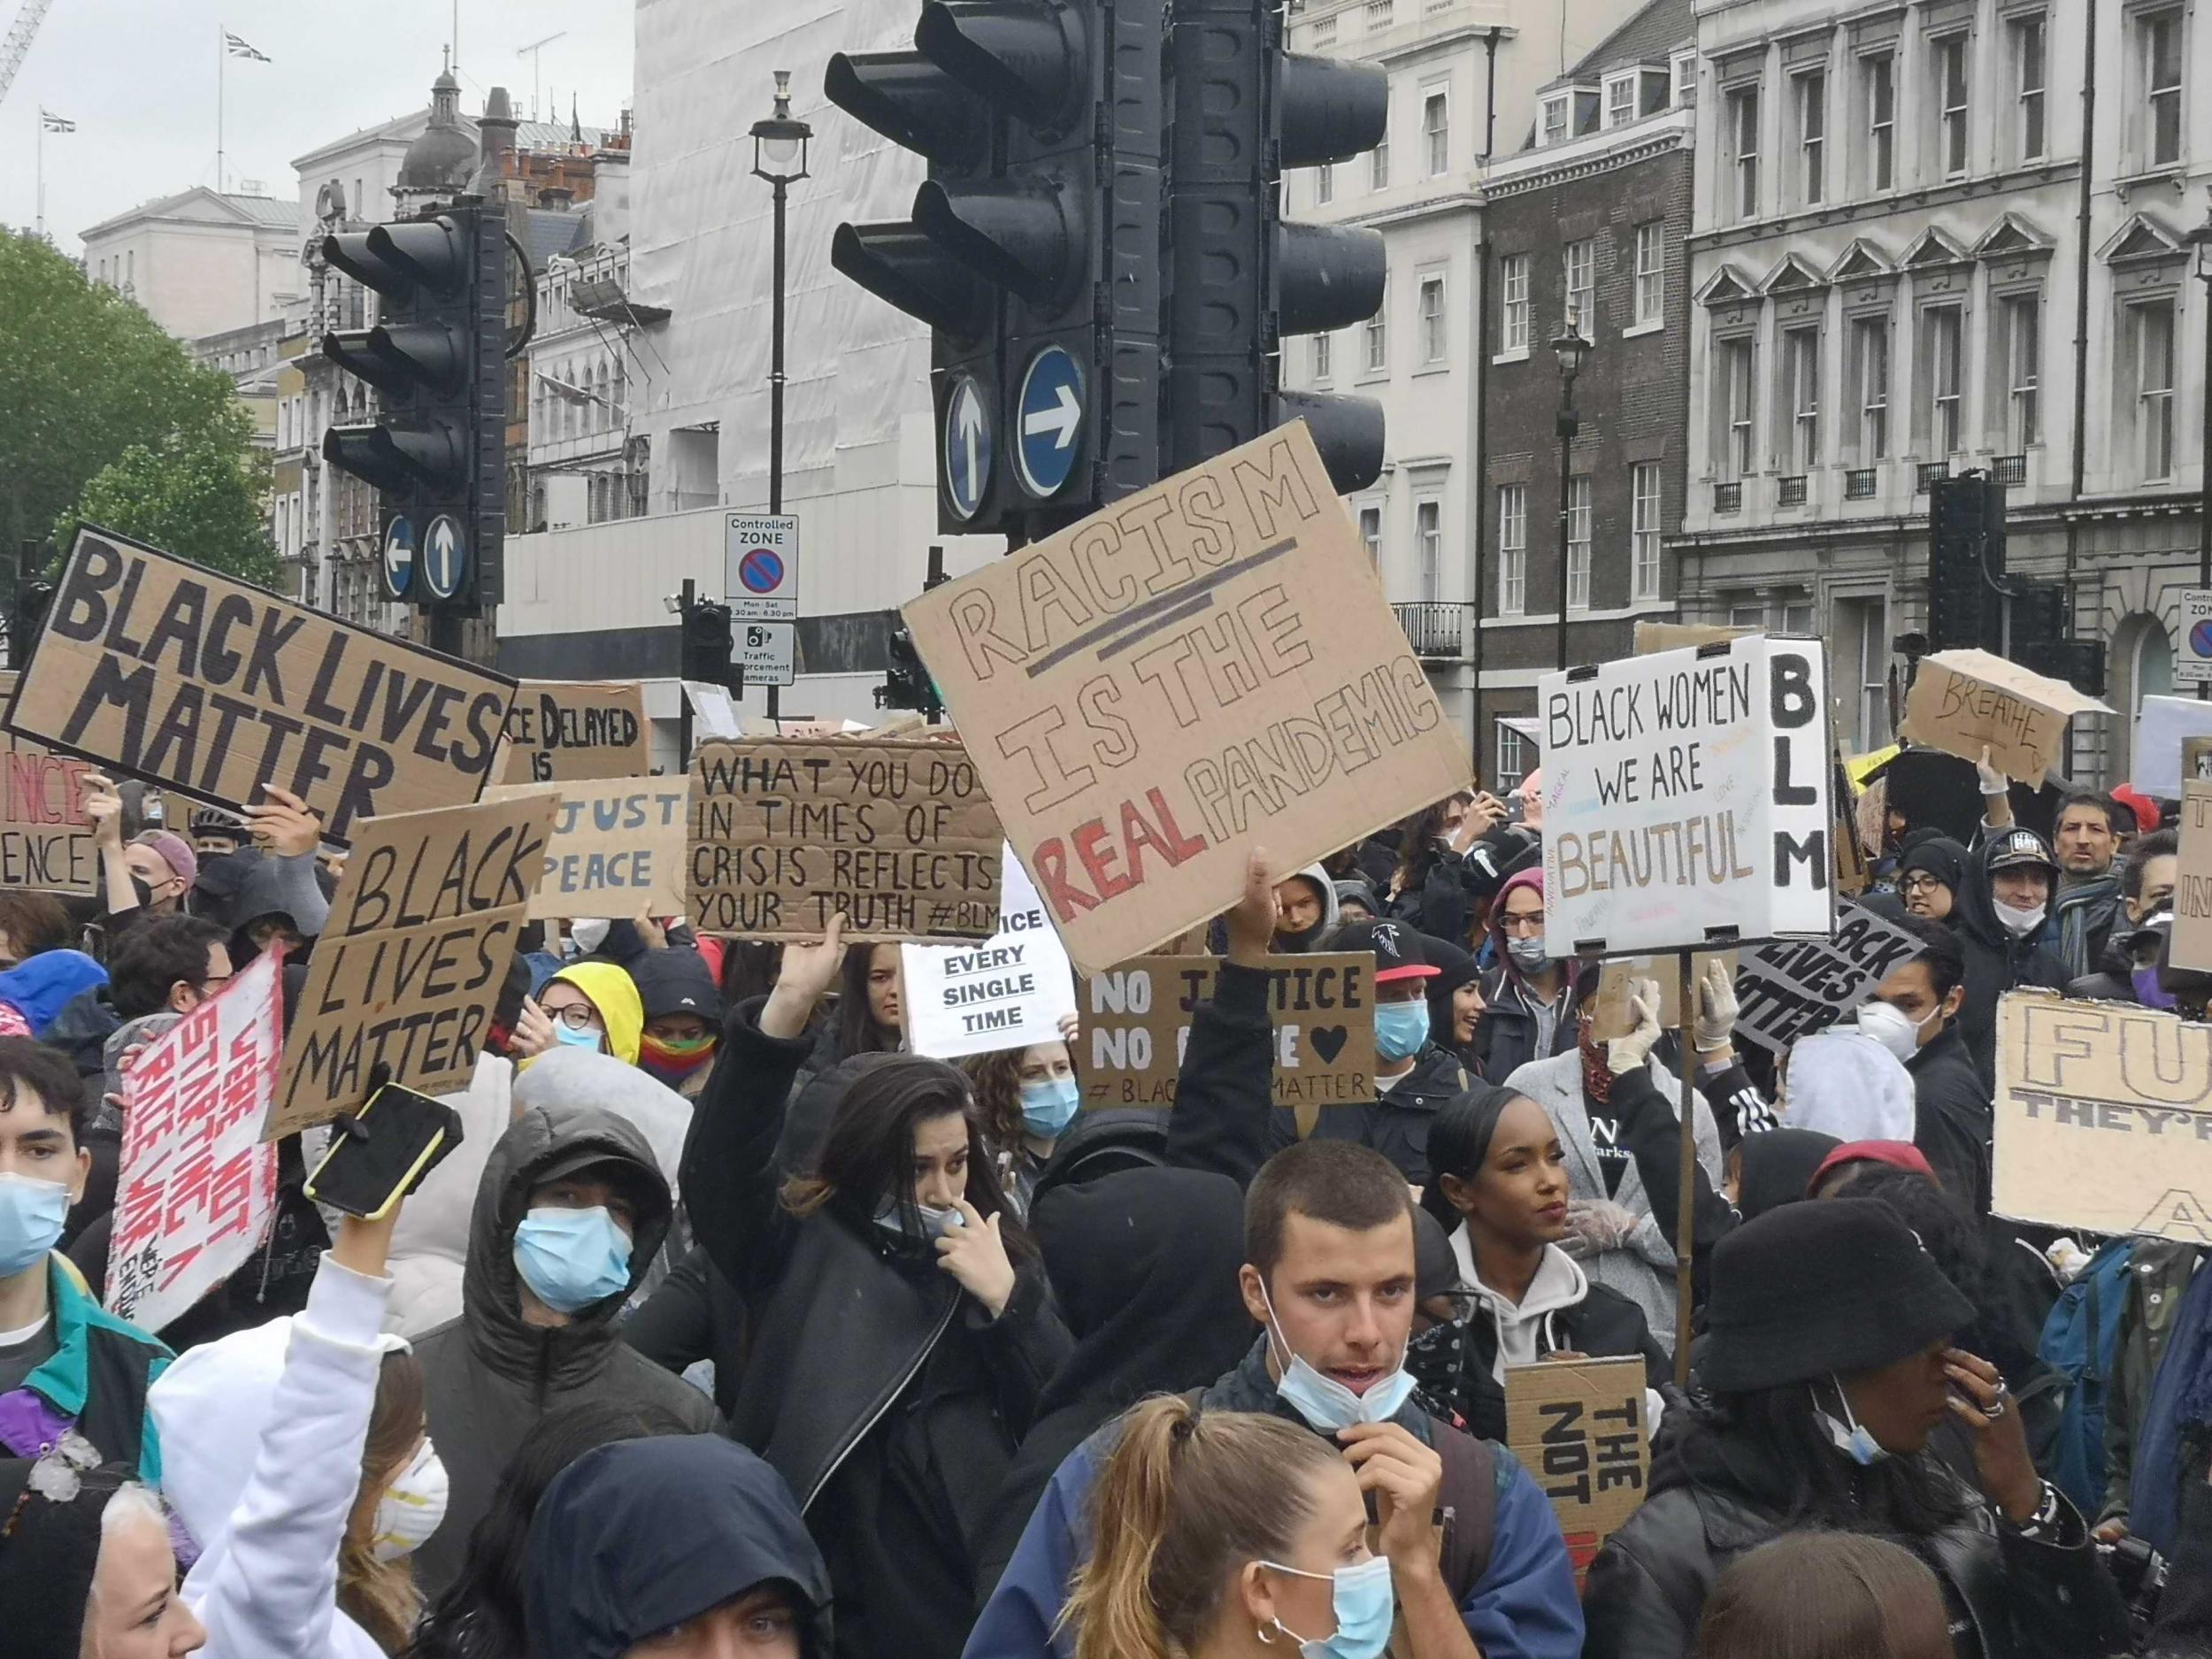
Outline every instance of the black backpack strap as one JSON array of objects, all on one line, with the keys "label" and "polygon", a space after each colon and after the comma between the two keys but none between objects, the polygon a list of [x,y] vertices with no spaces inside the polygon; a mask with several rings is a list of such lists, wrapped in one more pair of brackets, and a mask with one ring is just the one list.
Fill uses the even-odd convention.
[{"label": "black backpack strap", "polygon": [[1493,1549],[1496,1509],[1496,1463],[1488,1442],[1432,1418],[1434,1446],[1443,1464],[1439,1497],[1441,1529],[1440,1564],[1456,1604],[1463,1606],[1486,1573]]}]

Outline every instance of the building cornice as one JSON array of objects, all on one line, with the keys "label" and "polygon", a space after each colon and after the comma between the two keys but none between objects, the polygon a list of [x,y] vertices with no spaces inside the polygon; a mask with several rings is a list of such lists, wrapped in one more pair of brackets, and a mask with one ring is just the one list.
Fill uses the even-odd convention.
[{"label": "building cornice", "polygon": [[1692,147],[1692,134],[1686,122],[1639,134],[1597,151],[1577,156],[1563,154],[1555,163],[1500,177],[1495,168],[1485,183],[1487,195],[1499,200],[1605,173]]},{"label": "building cornice", "polygon": [[2073,180],[2079,176],[2079,159],[2068,159],[1941,185],[1895,191],[1886,196],[1846,201],[1722,227],[1693,230],[1685,241],[1693,252],[1740,246],[1824,227],[1874,222],[1902,211],[1937,207],[1990,197],[2009,198],[2023,190]]}]

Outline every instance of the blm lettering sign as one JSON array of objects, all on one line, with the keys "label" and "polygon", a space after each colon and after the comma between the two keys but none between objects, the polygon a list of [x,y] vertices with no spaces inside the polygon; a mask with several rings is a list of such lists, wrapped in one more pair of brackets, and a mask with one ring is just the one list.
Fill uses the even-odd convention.
[{"label": "blm lettering sign", "polygon": [[322,815],[326,840],[349,845],[363,819],[475,801],[489,772],[514,688],[513,680],[335,618],[119,536],[88,527],[80,531],[35,649],[1,724],[18,735],[235,811],[260,800],[264,783],[290,789]]},{"label": "blm lettering sign", "polygon": [[2109,707],[2061,681],[2039,675],[1993,654],[1971,649],[1938,652],[1921,659],[1899,733],[1909,741],[1974,762],[1986,747],[1993,767],[2008,777],[2040,786],[2047,772],[2063,761],[2066,728],[2072,717],[2090,713],[2111,714]]},{"label": "blm lettering sign", "polygon": [[[1084,981],[1080,995],[1081,1037],[1078,1067],[1087,1107],[1171,1107],[1195,1010],[1213,998],[1220,960],[1211,956],[1151,956],[1132,958]],[[1272,1095],[1275,1105],[1294,1111],[1301,1138],[1310,1133],[1323,1108],[1371,1102],[1376,1094],[1371,952],[1310,954],[1271,958],[1270,1011],[1272,1027]]]},{"label": "blm lettering sign", "polygon": [[1509,1446],[1549,1499],[1567,1544],[1579,1586],[1592,1559],[1641,1503],[1647,1491],[1649,1463],[1645,1363],[1640,1357],[1548,1361],[1508,1367],[1505,1383]]},{"label": "blm lettering sign", "polygon": [[[87,896],[99,891],[100,863],[96,839],[84,810],[84,775],[96,769],[83,760],[53,755],[34,742],[0,733],[0,887]],[[0,672],[0,703],[12,694],[16,675]]]},{"label": "blm lettering sign", "polygon": [[387,1079],[432,1095],[451,1092],[468,1084],[543,866],[556,803],[549,793],[373,819],[361,825],[301,995],[263,1138],[273,1140],[357,1108],[368,1096],[375,1067],[388,1067]]},{"label": "blm lettering sign", "polygon": [[902,945],[902,1005],[910,1044],[916,1053],[946,1059],[1061,1040],[1060,1019],[1077,1011],[1072,968],[1041,902],[1018,862],[1002,851],[999,931],[979,944],[956,947]]},{"label": "blm lettering sign", "polygon": [[2185,781],[2170,955],[2172,966],[2185,970],[2212,972],[2212,783],[2192,780]]},{"label": "blm lettering sign", "polygon": [[1999,1004],[1993,1209],[2006,1218],[2108,1234],[2134,1233],[2212,1247],[2212,1027],[2131,1004],[2062,1000],[2048,992],[2008,993]]},{"label": "blm lettering sign", "polygon": [[652,767],[641,683],[636,681],[587,682],[523,680],[504,723],[505,762],[499,780],[507,784],[643,777]]},{"label": "blm lettering sign", "polygon": [[1829,934],[1833,908],[1830,755],[1824,655],[1818,643],[1754,636],[1545,675],[1540,683],[1547,949],[1554,956],[1618,956]]},{"label": "blm lettering sign", "polygon": [[1827,1029],[1869,1000],[1887,975],[1914,957],[1922,946],[1913,934],[1855,903],[1841,908],[1834,933],[1826,941],[1778,941],[1745,957],[1735,974],[1734,988],[1740,1009],[1736,1036],[1779,1055],[1798,1039]]},{"label": "blm lettering sign", "polygon": [[703,933],[768,939],[819,937],[835,915],[844,913],[849,941],[987,937],[997,929],[1003,833],[978,772],[960,745],[933,741],[758,738],[702,744],[693,764],[688,848],[690,920]]},{"label": "blm lettering sign", "polygon": [[1302,424],[1292,425],[1129,497],[1066,530],[910,602],[903,614],[1023,862],[1078,966],[1094,973],[1152,948],[1237,901],[1250,845],[1264,841],[1279,869],[1296,869],[1467,784],[1470,759],[1384,598],[1379,577]]}]

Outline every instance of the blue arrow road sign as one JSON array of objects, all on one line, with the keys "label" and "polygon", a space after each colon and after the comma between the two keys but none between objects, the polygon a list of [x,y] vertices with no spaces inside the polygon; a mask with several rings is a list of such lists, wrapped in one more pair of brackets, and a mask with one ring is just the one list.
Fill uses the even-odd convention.
[{"label": "blue arrow road sign", "polygon": [[459,592],[466,579],[469,555],[465,533],[457,518],[442,513],[432,519],[426,532],[421,563],[424,580],[430,594],[440,600],[450,600]]},{"label": "blue arrow road sign", "polygon": [[411,520],[403,515],[395,515],[388,526],[383,549],[383,561],[388,594],[395,599],[404,599],[411,589],[416,553],[415,533]]},{"label": "blue arrow road sign", "polygon": [[982,506],[987,495],[992,460],[993,437],[982,389],[973,377],[964,374],[956,379],[947,402],[944,432],[943,473],[947,500],[956,516],[964,520],[973,518]]},{"label": "blue arrow road sign", "polygon": [[1042,499],[1053,495],[1066,483],[1078,456],[1077,440],[1083,420],[1082,381],[1079,369],[1069,353],[1056,346],[1047,346],[1033,358],[1024,376],[1019,401],[1018,466],[1023,483],[1031,494]]}]

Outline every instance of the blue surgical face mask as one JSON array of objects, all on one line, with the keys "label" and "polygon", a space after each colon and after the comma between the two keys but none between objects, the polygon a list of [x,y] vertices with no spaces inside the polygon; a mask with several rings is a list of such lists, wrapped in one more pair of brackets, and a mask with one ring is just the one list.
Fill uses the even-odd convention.
[{"label": "blue surgical face mask", "polygon": [[1843,1414],[1840,1419],[1828,1411],[1816,1396],[1814,1409],[1825,1433],[1839,1450],[1862,1466],[1871,1466],[1886,1460],[1891,1455],[1855,1418],[1839,1381],[1832,1375],[1829,1379]]},{"label": "blue surgical face mask", "polygon": [[531,1210],[516,1230],[512,1254],[519,1275],[539,1300],[555,1311],[570,1315],[628,1289],[633,1245],[604,1206],[581,1210],[547,1207]]},{"label": "blue surgical face mask", "polygon": [[1394,1418],[1414,1392],[1417,1379],[1405,1368],[1402,1350],[1396,1368],[1361,1394],[1323,1373],[1291,1350],[1275,1317],[1267,1288],[1262,1281],[1263,1300],[1269,1314],[1270,1332],[1279,1348],[1283,1366],[1277,1387],[1278,1394],[1316,1430],[1329,1434],[1356,1424],[1386,1422]]},{"label": "blue surgical face mask", "polygon": [[58,1241],[72,1202],[68,1188],[60,1183],[12,1173],[0,1173],[0,1278],[12,1278],[39,1263]]},{"label": "blue surgical face mask", "polygon": [[1378,1555],[1356,1565],[1339,1568],[1326,1576],[1263,1561],[1260,1564],[1281,1572],[1309,1578],[1328,1578],[1333,1583],[1333,1609],[1338,1624],[1335,1632],[1326,1639],[1314,1640],[1301,1637],[1277,1618],[1273,1626],[1298,1643],[1302,1659],[1378,1659],[1388,1644],[1394,1614],[1394,1594],[1388,1557]]},{"label": "blue surgical face mask", "polygon": [[557,1043],[598,1052],[603,1050],[604,1033],[593,1029],[577,1029],[557,1019],[555,1023],[555,1036]]},{"label": "blue surgical face mask", "polygon": [[[940,1208],[918,1203],[913,1207],[920,1220],[922,1240],[934,1240],[965,1225],[964,1216],[956,1208]],[[887,1199],[872,1217],[876,1225],[891,1233],[908,1238],[914,1236],[905,1219],[905,1209],[895,1200]]]},{"label": "blue surgical face mask", "polygon": [[2136,967],[2132,972],[2131,983],[2139,1003],[2147,1009],[2171,1010],[2177,1006],[2177,999],[2161,987],[2157,965]]},{"label": "blue surgical face mask", "polygon": [[1072,1076],[1063,1078],[1050,1078],[1021,1084],[1020,1090],[1024,1124],[1030,1133],[1045,1139],[1054,1139],[1064,1130],[1075,1116],[1080,1102],[1080,1088]]},{"label": "blue surgical face mask", "polygon": [[1428,1008],[1425,1000],[1418,997],[1408,1002],[1378,1003],[1375,1010],[1376,1048],[1379,1057],[1393,1064],[1416,1056],[1426,1043],[1430,1029]]}]

